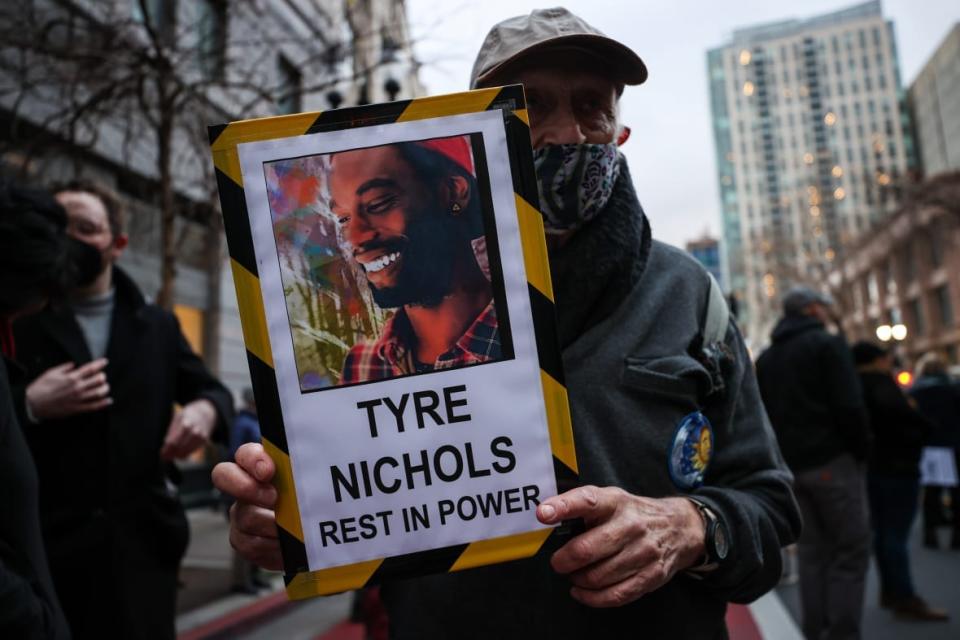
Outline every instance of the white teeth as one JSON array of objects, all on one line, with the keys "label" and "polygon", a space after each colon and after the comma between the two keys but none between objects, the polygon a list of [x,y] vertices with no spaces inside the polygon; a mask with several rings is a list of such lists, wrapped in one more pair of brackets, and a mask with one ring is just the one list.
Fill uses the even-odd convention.
[{"label": "white teeth", "polygon": [[380,257],[362,265],[365,271],[369,273],[380,271],[388,265],[394,262],[400,256],[400,252],[394,252]]}]

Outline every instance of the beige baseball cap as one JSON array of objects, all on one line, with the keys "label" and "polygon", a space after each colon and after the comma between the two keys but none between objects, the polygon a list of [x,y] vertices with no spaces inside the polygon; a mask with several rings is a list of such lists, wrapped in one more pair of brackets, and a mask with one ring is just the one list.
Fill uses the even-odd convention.
[{"label": "beige baseball cap", "polygon": [[639,85],[647,79],[647,69],[640,57],[628,47],[608,37],[565,8],[536,9],[527,16],[519,16],[502,21],[491,29],[481,47],[471,73],[471,89],[486,85],[491,78],[518,60],[532,53],[548,49],[562,49],[580,51],[601,61],[614,75],[614,79],[625,85]]}]

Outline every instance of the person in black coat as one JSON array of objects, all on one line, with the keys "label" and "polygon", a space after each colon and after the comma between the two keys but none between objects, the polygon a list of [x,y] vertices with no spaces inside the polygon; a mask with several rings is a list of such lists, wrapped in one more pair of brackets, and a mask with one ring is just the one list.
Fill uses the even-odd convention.
[{"label": "person in black coat", "polygon": [[[917,410],[935,426],[924,446],[949,448],[953,451],[955,468],[960,468],[960,384],[950,378],[944,360],[934,352],[922,357],[917,364],[917,380],[908,394],[915,401]],[[924,487],[923,521],[924,529],[924,545],[930,548],[938,548],[936,528],[943,518],[943,494],[947,487],[933,485]],[[951,519],[946,523],[952,525],[953,533],[951,547],[960,550],[960,487],[949,487],[951,498]]]},{"label": "person in black coat", "polygon": [[909,564],[908,544],[910,531],[917,511],[919,492],[919,465],[923,444],[932,428],[931,424],[913,408],[893,377],[894,358],[890,352],[872,343],[862,341],[855,344],[852,350],[859,374],[875,442],[868,460],[867,483],[875,556],[880,577],[881,606],[892,610],[900,617],[919,620],[947,620],[947,612],[929,606],[915,591]]},{"label": "person in black coat", "polygon": [[38,502],[38,482],[36,470],[15,412],[8,377],[16,380],[23,373],[15,362],[16,348],[11,329],[11,320],[39,310],[47,299],[95,275],[98,265],[96,253],[66,235],[66,213],[51,197],[42,192],[24,189],[0,182],[0,349],[4,358],[0,365],[0,483],[4,488],[4,513],[0,520],[0,638],[28,640],[68,640],[70,634],[55,592],[41,538]]},{"label": "person in black coat", "polygon": [[102,267],[92,285],[73,292],[69,299],[14,327],[21,360],[30,381],[20,398],[27,438],[39,471],[41,520],[53,579],[75,638],[173,638],[178,568],[188,542],[188,524],[174,487],[169,479],[173,460],[189,455],[232,419],[232,396],[209,372],[189,346],[174,315],[146,301],[132,280],[114,264],[126,245],[120,209],[109,193],[95,185],[76,183],[63,188],[55,195],[68,212],[70,234],[99,251]]},{"label": "person in black coat", "polygon": [[827,332],[826,325],[832,323],[830,298],[812,289],[800,287],[790,290],[783,298],[784,314],[772,333],[772,344],[757,360],[757,376],[761,394],[786,462],[794,474],[794,488],[803,516],[803,529],[798,544],[798,558],[803,629],[806,637],[859,637],[866,575],[868,566],[870,537],[865,492],[863,463],[869,447],[869,433],[857,375],[845,339]]}]

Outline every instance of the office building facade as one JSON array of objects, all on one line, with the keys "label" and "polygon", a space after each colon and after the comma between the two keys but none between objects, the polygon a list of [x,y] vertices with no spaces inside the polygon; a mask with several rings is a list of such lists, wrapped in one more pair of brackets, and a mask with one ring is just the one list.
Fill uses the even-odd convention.
[{"label": "office building facade", "polygon": [[[919,357],[928,352],[937,352],[954,366],[960,364],[960,217],[939,205],[908,203],[880,225],[861,237],[848,251],[844,259],[836,264],[828,279],[831,291],[837,302],[848,340],[888,338],[907,368],[912,368]],[[922,188],[958,191],[960,174],[939,177],[937,186],[925,182]],[[906,334],[893,339],[878,328],[903,325]]]},{"label": "office building facade", "polygon": [[912,115],[921,169],[926,176],[932,176],[943,172],[960,170],[960,23],[956,23],[915,79],[909,90],[909,103]]},{"label": "office building facade", "polygon": [[867,2],[838,12],[801,20],[795,19],[736,30],[727,43],[708,52],[707,59],[722,217],[723,260],[731,292],[744,304],[741,320],[752,344],[763,344],[780,310],[780,296],[794,284],[821,285],[833,262],[841,258],[849,244],[896,208],[897,190],[913,165],[914,154],[899,71],[893,24],[882,16],[880,2]]}]

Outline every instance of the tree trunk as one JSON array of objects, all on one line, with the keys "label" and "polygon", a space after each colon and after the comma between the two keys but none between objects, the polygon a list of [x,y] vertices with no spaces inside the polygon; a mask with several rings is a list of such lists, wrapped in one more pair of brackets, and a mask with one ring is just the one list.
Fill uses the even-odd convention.
[{"label": "tree trunk", "polygon": [[204,316],[203,355],[206,365],[215,375],[219,375],[220,361],[220,334],[222,311],[220,302],[221,296],[221,283],[224,260],[223,249],[223,229],[222,216],[215,210],[208,225],[206,235],[206,246],[208,261],[206,266],[207,286],[207,308]]},{"label": "tree trunk", "polygon": [[174,130],[173,115],[169,109],[161,108],[159,123],[157,130],[158,155],[157,156],[160,192],[161,234],[161,278],[156,303],[166,310],[172,310],[174,301],[174,293],[176,270],[175,226],[176,214],[172,176],[172,139]]}]

